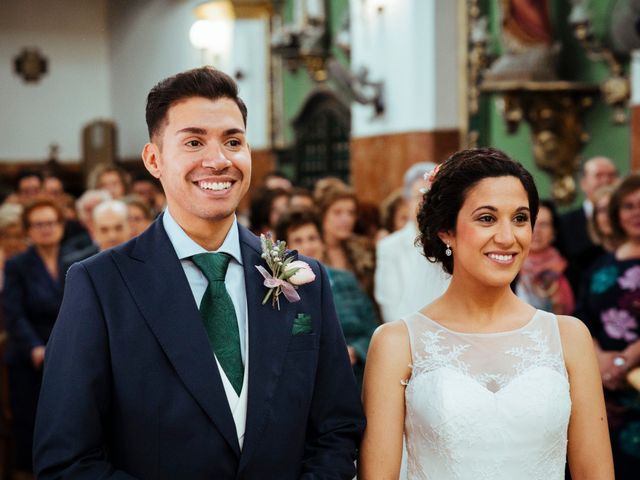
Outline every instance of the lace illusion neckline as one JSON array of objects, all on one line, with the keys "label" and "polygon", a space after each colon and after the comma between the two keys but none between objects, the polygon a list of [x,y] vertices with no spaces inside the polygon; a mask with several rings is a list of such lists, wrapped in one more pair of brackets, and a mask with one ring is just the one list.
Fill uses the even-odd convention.
[{"label": "lace illusion neckline", "polygon": [[463,332],[447,328],[439,322],[427,316],[420,311],[416,312],[417,315],[443,330],[454,335],[468,336],[487,337],[502,336],[520,333],[521,332],[531,326],[539,315],[541,311],[537,308],[532,317],[523,325],[515,329],[495,332]]}]

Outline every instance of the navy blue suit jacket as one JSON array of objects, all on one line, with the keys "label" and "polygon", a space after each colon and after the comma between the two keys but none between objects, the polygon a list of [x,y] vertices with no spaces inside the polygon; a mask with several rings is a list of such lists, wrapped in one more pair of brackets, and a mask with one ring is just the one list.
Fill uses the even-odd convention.
[{"label": "navy blue suit jacket", "polygon": [[[100,479],[351,479],[355,473],[353,463],[364,426],[364,419],[345,345],[334,308],[327,275],[316,261],[305,258],[318,278],[299,289],[301,301],[292,304],[281,298],[281,311],[260,303],[266,291],[255,265],[262,265],[259,239],[240,226],[240,239],[245,275],[248,310],[249,382],[247,419],[243,449],[239,448],[234,422],[198,310],[181,265],[160,221],[156,221],[144,234],[121,246],[101,253],[71,267],[67,277],[63,305],[48,346],[34,442],[34,465],[39,478]],[[292,336],[292,323],[298,313],[310,314],[314,333]]]}]

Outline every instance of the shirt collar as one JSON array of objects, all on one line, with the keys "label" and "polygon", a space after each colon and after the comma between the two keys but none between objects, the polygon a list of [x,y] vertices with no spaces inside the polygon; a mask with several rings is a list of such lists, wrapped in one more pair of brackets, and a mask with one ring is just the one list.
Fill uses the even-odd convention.
[{"label": "shirt collar", "polygon": [[[170,214],[168,207],[164,212],[162,220],[164,228],[180,260],[188,259],[194,255],[201,253],[208,253],[208,251],[191,239]],[[234,221],[222,244],[216,252],[223,252],[230,255],[241,265],[243,264],[240,246],[238,225],[236,216],[234,214]]]}]

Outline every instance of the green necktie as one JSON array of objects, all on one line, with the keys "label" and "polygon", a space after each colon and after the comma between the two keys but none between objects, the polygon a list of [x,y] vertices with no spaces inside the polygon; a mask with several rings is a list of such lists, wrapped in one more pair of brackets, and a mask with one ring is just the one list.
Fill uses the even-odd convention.
[{"label": "green necktie", "polygon": [[210,345],[222,368],[235,391],[239,396],[242,387],[244,370],[240,348],[240,342],[238,324],[233,303],[227,291],[224,280],[231,257],[225,253],[203,253],[192,256],[192,260],[205,276],[209,283],[203,297],[199,308],[209,340]]}]

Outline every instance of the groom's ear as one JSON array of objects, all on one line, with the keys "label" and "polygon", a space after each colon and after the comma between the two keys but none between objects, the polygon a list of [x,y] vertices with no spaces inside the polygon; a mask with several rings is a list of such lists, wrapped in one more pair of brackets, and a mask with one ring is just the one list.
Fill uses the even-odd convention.
[{"label": "groom's ear", "polygon": [[142,151],[141,156],[144,163],[145,167],[154,178],[160,179],[161,175],[160,165],[161,159],[161,153],[159,148],[156,144],[152,142],[147,142]]}]

